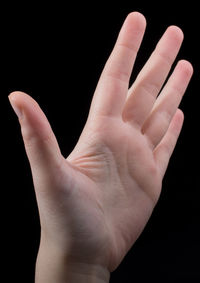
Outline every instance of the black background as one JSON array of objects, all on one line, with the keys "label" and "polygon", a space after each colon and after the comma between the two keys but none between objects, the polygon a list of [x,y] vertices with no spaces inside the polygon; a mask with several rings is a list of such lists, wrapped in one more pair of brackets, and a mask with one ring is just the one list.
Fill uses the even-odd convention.
[{"label": "black background", "polygon": [[119,29],[127,14],[132,11],[141,11],[147,19],[147,28],[143,43],[140,50],[133,74],[133,79],[145,62],[165,29],[171,24],[177,25],[183,29],[185,36],[184,44],[176,60],[185,59],[190,60],[194,67],[194,75],[180,108],[185,112],[185,120],[184,127],[164,180],[162,194],[151,218],[142,234],[119,267],[111,276],[111,283],[122,282],[126,283],[137,282],[199,282],[200,276],[199,264],[200,244],[200,235],[199,222],[200,218],[199,197],[199,186],[197,182],[199,163],[199,117],[197,117],[199,109],[199,52],[200,48],[199,35],[200,26],[199,22],[198,7],[186,2],[178,6],[176,2],[153,2],[145,4],[140,1],[136,3],[127,1],[109,6],[100,1],[97,3],[80,5],[76,3],[65,6],[57,3],[43,5],[29,2],[25,5],[21,3],[14,4],[8,2],[8,7],[1,7],[0,15],[1,51],[0,55],[1,81],[0,86],[2,114],[1,136],[2,146],[2,210],[2,256],[5,264],[6,282],[33,282],[35,260],[39,243],[39,219],[29,165],[24,150],[17,119],[8,102],[7,96],[11,91],[20,90],[32,95],[39,103],[46,114],[58,139],[63,154],[67,156],[73,148],[86,121],[91,99],[97,83],[99,76],[115,42]]}]

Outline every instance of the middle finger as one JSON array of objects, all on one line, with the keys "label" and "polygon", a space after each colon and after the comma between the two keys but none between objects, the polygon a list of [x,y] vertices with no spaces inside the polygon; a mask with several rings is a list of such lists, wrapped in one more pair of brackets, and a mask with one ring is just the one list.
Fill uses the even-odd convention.
[{"label": "middle finger", "polygon": [[155,102],[157,96],[162,86],[165,81],[173,63],[178,53],[182,43],[183,39],[183,33],[179,27],[173,26],[169,26],[159,41],[154,51],[140,72],[132,86],[129,90],[127,100],[125,104],[122,116],[125,121],[128,121],[142,128],[142,126],[151,110]]}]

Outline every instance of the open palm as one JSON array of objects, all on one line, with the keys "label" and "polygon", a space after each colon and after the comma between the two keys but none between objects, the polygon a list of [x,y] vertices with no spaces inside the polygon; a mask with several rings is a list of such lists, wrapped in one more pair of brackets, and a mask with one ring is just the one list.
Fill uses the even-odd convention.
[{"label": "open palm", "polygon": [[180,132],[183,121],[183,113],[178,107],[192,75],[192,68],[190,63],[184,60],[179,61],[164,87],[162,88],[181,45],[183,38],[183,33],[178,27],[172,26],[168,28],[157,45],[154,51],[130,88],[129,82],[132,69],[145,29],[145,19],[140,13],[130,13],[127,18],[120,32],[118,39],[111,55],[103,71],[95,92],[87,122],[76,146],[67,159],[62,156],[55,138],[46,118],[36,102],[30,97],[23,93],[15,92],[11,94],[10,100],[19,117],[27,154],[30,161],[40,214],[42,234],[42,241],[48,241],[60,249],[66,249],[69,259],[73,261],[102,264],[112,271],[116,268],[141,233],[147,222],[160,195],[163,177]]}]

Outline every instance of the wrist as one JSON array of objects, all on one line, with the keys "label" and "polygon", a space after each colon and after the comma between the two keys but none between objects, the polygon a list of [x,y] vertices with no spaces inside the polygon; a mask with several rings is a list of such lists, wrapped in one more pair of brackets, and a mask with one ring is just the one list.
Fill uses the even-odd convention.
[{"label": "wrist", "polygon": [[55,248],[49,247],[40,246],[37,258],[36,268],[35,283],[78,283],[76,282],[83,283],[108,283],[110,278],[110,274],[109,270],[105,267],[101,265],[82,262],[76,262],[68,259],[68,256],[57,250]]}]

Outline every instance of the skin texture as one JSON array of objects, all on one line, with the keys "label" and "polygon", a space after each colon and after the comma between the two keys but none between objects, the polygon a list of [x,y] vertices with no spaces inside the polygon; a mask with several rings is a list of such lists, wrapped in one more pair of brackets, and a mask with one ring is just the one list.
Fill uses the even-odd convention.
[{"label": "skin texture", "polygon": [[[133,85],[129,87],[129,81],[135,59],[143,37],[146,25],[145,17],[136,11],[128,15],[123,25],[114,48],[106,64],[99,81],[93,98],[88,118],[79,140],[71,154],[66,158],[61,155],[59,147],[47,119],[37,103],[27,94],[20,92],[13,92],[9,97],[11,103],[19,118],[24,142],[28,158],[30,162],[41,221],[41,242],[37,260],[36,275],[36,282],[109,282],[109,273],[116,269],[145,227],[159,198],[163,178],[183,124],[183,113],[178,107],[192,75],[193,71],[191,64],[186,59],[178,62],[166,83],[163,87],[172,65],[177,55],[183,40],[183,32],[177,26],[171,26],[166,30],[149,59],[137,77]],[[91,281],[95,276],[97,281]]]}]

